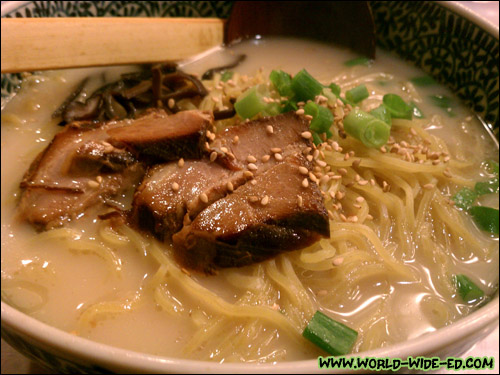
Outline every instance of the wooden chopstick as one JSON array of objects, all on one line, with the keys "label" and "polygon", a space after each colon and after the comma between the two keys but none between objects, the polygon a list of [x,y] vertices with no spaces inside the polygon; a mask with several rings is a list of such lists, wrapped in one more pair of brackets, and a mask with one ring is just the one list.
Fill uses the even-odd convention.
[{"label": "wooden chopstick", "polygon": [[224,21],[216,18],[128,18],[124,17],[108,18],[94,18],[1,18],[1,72],[6,73],[65,68],[162,62],[185,59],[223,43]]}]

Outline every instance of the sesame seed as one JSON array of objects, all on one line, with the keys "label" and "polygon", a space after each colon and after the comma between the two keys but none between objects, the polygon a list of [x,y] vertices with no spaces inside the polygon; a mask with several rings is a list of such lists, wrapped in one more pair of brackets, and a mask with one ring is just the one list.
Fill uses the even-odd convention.
[{"label": "sesame seed", "polygon": [[251,196],[250,195],[249,200],[251,203],[255,203],[255,202],[259,201],[259,198],[256,196]]},{"label": "sesame seed", "polygon": [[350,216],[346,219],[350,222],[354,222],[355,223],[359,220],[357,216],[355,215],[351,216]]},{"label": "sesame seed", "polygon": [[347,222],[348,221],[345,215],[341,213],[340,215],[339,215],[342,221]]},{"label": "sesame seed", "polygon": [[183,167],[185,162],[184,163],[184,159],[182,158],[180,158],[178,162],[178,167]]},{"label": "sesame seed", "polygon": [[228,153],[229,150],[225,147],[222,147],[220,148],[222,152],[227,153]]},{"label": "sesame seed", "polygon": [[338,200],[342,200],[345,196],[345,194],[340,191],[337,191],[335,195],[336,199]]},{"label": "sesame seed", "polygon": [[369,182],[366,180],[360,180],[362,181],[358,181],[358,183],[359,185],[364,186],[368,184]]},{"label": "sesame seed", "polygon": [[350,157],[349,153],[345,153],[344,158],[345,161],[347,161]]},{"label": "sesame seed", "polygon": [[276,148],[271,148],[271,152],[274,153],[280,153],[283,151],[281,150],[283,149],[279,148],[274,147]]},{"label": "sesame seed", "polygon": [[340,257],[338,258],[333,259],[332,263],[334,264],[332,265],[339,266],[343,263],[344,258]]},{"label": "sesame seed", "polygon": [[251,171],[255,171],[259,168],[253,163],[249,163],[248,165],[248,169]]},{"label": "sesame seed", "polygon": [[373,216],[369,214],[367,214],[366,219],[369,220],[373,220]]},{"label": "sesame seed", "polygon": [[89,183],[87,183],[90,188],[95,188],[99,187],[99,183],[95,181],[91,180],[89,181],[87,182]]},{"label": "sesame seed", "polygon": [[332,211],[331,210],[327,210],[328,215],[331,220],[335,219],[334,218],[334,215]]},{"label": "sesame seed", "polygon": [[213,151],[210,155],[210,161],[213,162],[216,160],[218,155],[217,156],[217,152]]},{"label": "sesame seed", "polygon": [[302,131],[301,136],[306,139],[310,139],[312,136],[311,132],[307,131],[304,132],[303,133]]},{"label": "sesame seed", "polygon": [[168,101],[167,105],[169,106],[167,107],[171,109],[174,108],[175,104],[175,100],[172,98],[171,97]]},{"label": "sesame seed", "polygon": [[429,190],[433,189],[436,186],[433,184],[429,183],[424,185],[423,184],[423,188]]},{"label": "sesame seed", "polygon": [[247,161],[250,163],[254,163],[258,160],[252,155],[248,155],[247,157]]},{"label": "sesame seed", "polygon": [[309,182],[307,178],[304,178],[302,182],[302,186],[305,188],[307,188],[309,186]]},{"label": "sesame seed", "polygon": [[383,153],[387,153],[387,148],[386,150],[385,146],[381,146],[383,147],[380,147],[380,151]]},{"label": "sesame seed", "polygon": [[358,174],[356,174],[355,179],[356,183],[357,182],[361,180],[361,176]]},{"label": "sesame seed", "polygon": [[264,206],[268,204],[269,202],[269,198],[267,195],[263,197],[261,201],[261,204]]},{"label": "sesame seed", "polygon": [[309,171],[306,167],[300,166],[299,168],[299,172],[304,175],[308,175]]},{"label": "sesame seed", "polygon": [[206,151],[210,150],[210,146],[208,142],[205,142],[204,146]]},{"label": "sesame seed", "polygon": [[267,154],[263,156],[262,156],[261,160],[263,161],[261,162],[267,163],[265,162],[269,161],[270,157],[271,156]]},{"label": "sesame seed", "polygon": [[312,181],[317,183],[318,181],[317,177],[311,172],[309,172],[309,179]]},{"label": "sesame seed", "polygon": [[303,115],[305,113],[303,108],[301,108],[295,111],[297,112],[294,112],[298,115]]},{"label": "sesame seed", "polygon": [[257,184],[257,180],[253,179],[250,181],[251,186],[252,185],[256,185]]},{"label": "sesame seed", "polygon": [[98,176],[97,175],[96,180],[99,184],[101,183],[103,179],[102,176]]},{"label": "sesame seed", "polygon": [[219,98],[215,97],[211,97],[211,98],[214,103],[218,103],[220,101]]},{"label": "sesame seed", "polygon": [[253,178],[254,175],[253,174],[251,171],[244,171],[243,174],[246,178]]},{"label": "sesame seed", "polygon": [[316,160],[316,163],[321,167],[326,167],[327,165],[327,163],[321,160]]},{"label": "sesame seed", "polygon": [[308,120],[312,120],[313,118],[313,116],[309,115],[305,115],[304,117]]},{"label": "sesame seed", "polygon": [[415,136],[417,135],[417,133],[415,129],[414,128],[410,128],[410,133]]},{"label": "sesame seed", "polygon": [[312,162],[313,158],[313,156],[311,155],[307,155],[306,158],[309,162]]},{"label": "sesame seed", "polygon": [[347,174],[347,170],[344,168],[339,168],[338,171],[339,174],[343,176],[346,176]]},{"label": "sesame seed", "polygon": [[227,155],[229,158],[229,159],[233,160],[235,159],[235,155],[233,153],[229,152],[228,151]]},{"label": "sesame seed", "polygon": [[330,176],[326,175],[323,175],[320,179],[320,184],[322,184],[326,183],[330,180]]},{"label": "sesame seed", "polygon": [[302,153],[305,155],[307,155],[311,152],[312,148],[311,147],[307,147],[303,149]]},{"label": "sesame seed", "polygon": [[361,209],[363,207],[361,205],[357,204],[353,204],[353,208],[354,207],[358,209]]},{"label": "sesame seed", "polygon": [[452,176],[452,175],[449,169],[447,168],[446,167],[443,171],[443,175],[449,178],[453,177]]},{"label": "sesame seed", "polygon": [[299,207],[302,207],[303,205],[303,200],[301,196],[299,194],[297,197],[297,203]]},{"label": "sesame seed", "polygon": [[282,161],[283,160],[283,156],[279,153],[275,153],[277,154],[274,154],[275,159],[279,161]]},{"label": "sesame seed", "polygon": [[234,190],[234,186],[233,185],[229,180],[226,185],[227,190],[231,192]]},{"label": "sesame seed", "polygon": [[338,180],[342,179],[342,176],[340,175],[334,175],[329,177],[332,177],[330,178],[334,180]]},{"label": "sesame seed", "polygon": [[233,141],[234,145],[235,144],[239,142],[239,136],[235,135],[237,136],[234,136]]},{"label": "sesame seed", "polygon": [[266,132],[269,134],[273,134],[274,132],[274,130],[272,126],[270,125],[269,124],[266,128]]},{"label": "sesame seed", "polygon": [[316,149],[313,154],[313,158],[316,159],[319,157],[320,153],[320,151]]},{"label": "sesame seed", "polygon": [[360,196],[356,198],[356,201],[359,203],[363,203],[361,202],[365,201],[364,197]]},{"label": "sesame seed", "polygon": [[174,192],[178,191],[179,189],[180,188],[178,183],[174,182],[175,183],[172,183],[171,187]]},{"label": "sesame seed", "polygon": [[208,203],[208,197],[205,193],[201,193],[199,197],[202,202],[204,203]]}]

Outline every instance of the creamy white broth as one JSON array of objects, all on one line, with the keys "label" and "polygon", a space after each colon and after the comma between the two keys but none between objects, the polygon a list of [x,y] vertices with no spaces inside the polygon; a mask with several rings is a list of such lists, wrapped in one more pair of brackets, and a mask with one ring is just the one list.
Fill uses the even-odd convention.
[{"label": "creamy white broth", "polygon": [[[191,318],[172,316],[159,308],[145,286],[158,266],[131,246],[123,246],[115,251],[122,264],[121,276],[114,274],[105,260],[94,254],[69,251],[64,244],[33,242],[34,230],[26,224],[13,221],[21,178],[32,161],[60,129],[50,115],[85,76],[105,71],[110,81],[124,71],[134,71],[133,67],[47,72],[39,78],[32,76],[2,112],[2,294],[11,303],[38,319],[51,325],[109,345],[156,354],[183,358],[182,347],[194,333],[193,321],[198,313],[198,301],[192,300],[184,303],[184,308],[194,310]],[[469,178],[480,179],[483,173],[477,166],[486,159],[498,159],[498,147],[476,118],[456,100],[455,117],[449,117],[447,113],[429,102],[428,95],[442,94],[452,97],[448,90],[438,85],[415,89],[408,80],[424,73],[379,50],[372,66],[345,67],[342,63],[355,57],[351,52],[312,42],[282,39],[261,39],[242,43],[195,62],[181,64],[181,68],[190,73],[200,74],[209,68],[225,63],[241,52],[248,58],[234,70],[242,74],[252,75],[260,69],[266,77],[272,69],[280,69],[293,74],[304,68],[325,85],[333,81],[341,85],[351,82],[345,89],[356,86],[356,77],[372,74],[372,82],[366,84],[372,97],[364,103],[368,108],[377,106],[383,92],[392,92],[405,98],[408,92],[418,91],[416,102],[426,117],[431,119],[428,131],[446,140],[451,155],[460,160],[474,160],[476,165],[465,172]],[[470,312],[473,308],[460,302],[458,297],[447,294],[435,287],[433,278],[439,265],[422,256],[417,248],[407,263],[419,272],[420,281],[409,283],[389,277],[384,279],[367,278],[353,290],[337,306],[325,308],[333,318],[347,323],[356,330],[382,305],[387,304],[394,313],[373,323],[385,326],[390,335],[390,342],[380,342],[382,346],[416,337],[451,323]],[[489,259],[450,253],[453,272],[474,275],[474,279],[488,295],[494,293],[498,285],[498,241]],[[144,298],[129,311],[100,319],[89,329],[78,329],[78,318],[89,305],[105,301],[133,301],[138,292]],[[275,343],[276,351],[286,350],[285,360],[314,358],[323,353],[304,341],[300,346],[284,334],[280,334]],[[233,301],[243,293],[228,283],[224,271],[216,276],[192,276],[228,301]],[[98,221],[92,208],[69,226],[84,229],[89,239],[95,236]],[[427,310],[426,300],[438,300],[451,306],[449,316],[441,317]],[[470,223],[470,231],[481,238],[487,236]],[[498,196],[489,199],[488,205],[498,207]],[[23,286],[36,285],[38,294]],[[181,295],[184,291],[173,288],[172,295]],[[360,335],[369,339],[368,332],[361,330]],[[307,270],[302,276],[307,279],[309,275]],[[398,237],[394,232],[390,239]],[[355,351],[363,349],[355,345]],[[276,329],[269,324],[268,330]]]}]

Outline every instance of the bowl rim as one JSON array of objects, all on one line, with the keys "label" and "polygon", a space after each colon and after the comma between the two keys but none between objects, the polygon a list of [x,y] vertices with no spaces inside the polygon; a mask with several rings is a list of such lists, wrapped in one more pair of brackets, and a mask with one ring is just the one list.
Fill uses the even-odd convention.
[{"label": "bowl rim", "polygon": [[[2,329],[7,327],[47,345],[56,351],[68,353],[84,361],[90,359],[102,366],[114,369],[119,368],[144,372],[166,372],[221,373],[240,373],[253,371],[299,373],[325,371],[318,368],[318,359],[291,361],[285,361],[271,364],[251,363],[223,363],[174,358],[149,354],[115,347],[77,336],[44,323],[21,312],[1,300],[1,319]],[[400,358],[405,358],[411,355],[421,355],[434,352],[438,348],[457,342],[462,338],[476,333],[482,329],[499,326],[499,311],[500,299],[497,291],[496,295],[489,303],[465,317],[447,326],[406,341],[394,344],[386,347],[349,355],[345,357],[376,357],[381,358],[396,355]],[[440,5],[475,23],[495,38],[499,40],[499,27],[492,23],[458,2],[436,1]],[[1,1],[1,16],[20,8],[31,1]]]},{"label": "bowl rim", "polygon": [[[286,361],[270,364],[250,363],[223,363],[166,357],[123,349],[104,344],[81,337],[72,334],[44,323],[17,310],[2,301],[1,306],[1,312],[2,326],[7,326],[22,334],[26,335],[58,351],[67,352],[81,359],[91,359],[103,367],[132,369],[137,371],[160,372],[229,373],[240,373],[255,370],[262,371],[304,373],[302,372],[320,371],[317,359],[293,361]],[[492,325],[497,326],[499,322],[499,305],[500,299],[498,295],[484,306],[465,317],[447,326],[404,342],[397,343],[386,347],[352,354],[345,357],[396,357],[401,358],[432,353],[439,348],[457,342],[462,338],[473,334]]]}]

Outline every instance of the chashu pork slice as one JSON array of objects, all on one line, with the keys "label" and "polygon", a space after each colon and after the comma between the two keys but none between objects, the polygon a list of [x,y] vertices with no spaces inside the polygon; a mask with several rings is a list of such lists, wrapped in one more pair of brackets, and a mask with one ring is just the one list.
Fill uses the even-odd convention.
[{"label": "chashu pork slice", "polygon": [[330,236],[328,215],[318,186],[310,180],[307,187],[303,186],[304,175],[300,173],[299,167],[305,167],[310,170],[312,165],[299,152],[255,177],[256,183],[247,183],[237,189],[234,193],[216,201],[198,214],[194,220],[173,236],[174,254],[181,265],[189,269],[210,273],[221,267],[238,267],[265,260],[283,252],[303,248],[315,242],[321,238]]},{"label": "chashu pork slice", "polygon": [[242,184],[250,177],[241,171],[232,171],[218,164],[203,159],[198,161],[187,160],[181,167],[178,163],[161,164],[150,168],[134,196],[132,215],[134,221],[140,228],[148,230],[155,234],[160,239],[169,239],[175,233],[181,229],[184,221],[195,217],[200,211],[211,203],[223,197],[233,189]]},{"label": "chashu pork slice", "polygon": [[237,126],[230,127],[218,134],[216,138],[210,145],[210,152],[217,152],[218,156],[217,161],[222,165],[233,170],[240,170],[246,168],[250,160],[255,159],[254,164],[258,166],[265,163],[266,158],[269,157],[271,161],[294,152],[299,148],[310,146],[310,142],[301,136],[303,133],[309,130],[309,123],[304,117],[298,115],[293,112],[283,114],[272,117],[267,117],[249,122],[245,122]]},{"label": "chashu pork slice", "polygon": [[110,137],[109,142],[120,147],[125,146],[132,151],[142,159],[148,162],[164,162],[178,159],[182,157],[186,159],[201,159],[206,139],[206,130],[213,127],[213,115],[208,112],[193,110],[179,112],[173,115],[169,115],[163,110],[153,110],[145,115],[138,118],[127,125],[107,130]]},{"label": "chashu pork slice", "polygon": [[36,158],[25,175],[20,185],[22,190],[18,208],[18,217],[34,225],[39,229],[48,229],[62,225],[66,222],[80,215],[89,207],[100,203],[107,198],[122,192],[137,184],[144,173],[142,166],[128,151],[114,147],[107,142],[108,136],[106,131],[118,123],[110,123],[102,125],[83,122],[76,122],[66,126],[64,130],[57,134],[52,141]]}]

